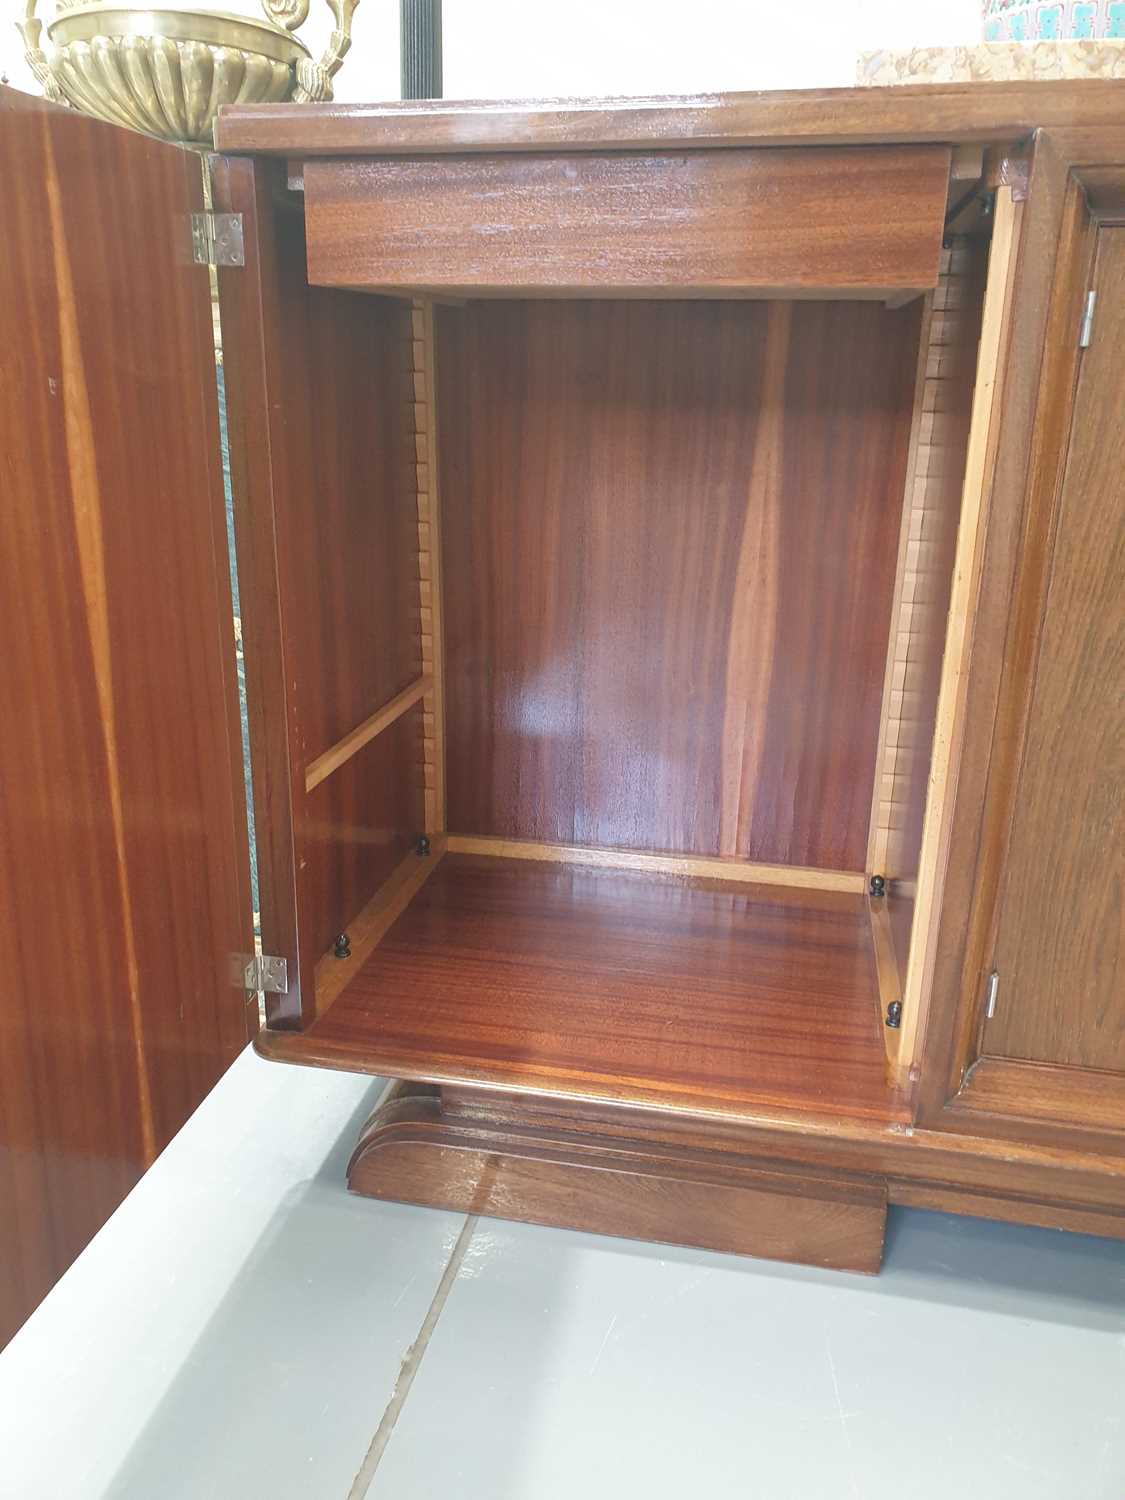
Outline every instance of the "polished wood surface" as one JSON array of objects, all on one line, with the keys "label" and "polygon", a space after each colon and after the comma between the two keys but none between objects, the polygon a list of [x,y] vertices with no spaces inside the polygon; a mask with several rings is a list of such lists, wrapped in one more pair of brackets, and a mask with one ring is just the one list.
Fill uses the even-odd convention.
[{"label": "polished wood surface", "polygon": [[916,85],[911,87],[770,91],[621,99],[414,101],[357,104],[339,103],[277,106],[233,105],[221,109],[214,129],[219,150],[304,157],[361,154],[406,155],[504,151],[675,149],[680,147],[1019,140],[1037,127],[1120,126],[1125,118],[1120,88],[1115,81],[1087,80]]},{"label": "polished wood surface", "polygon": [[499,155],[309,161],[304,174],[310,281],[320,285],[467,292],[614,294],[805,294],[831,288],[835,295],[885,296],[935,285],[949,173],[949,149],[940,145],[895,148],[786,149],[638,154]]},{"label": "polished wood surface", "polygon": [[995,1017],[984,1027],[983,1050],[993,1056],[1125,1073],[1125,799],[1125,509],[1121,487],[1125,464],[1125,382],[1120,355],[1125,335],[1125,228],[1103,227],[1098,234],[1093,281],[1097,302],[1092,340],[1082,359],[1064,484],[1059,499],[1022,762],[1013,798],[1014,814],[993,952],[1001,983]]},{"label": "polished wood surface", "polygon": [[984,238],[958,237],[943,254],[942,270],[925,331],[910,465],[908,469],[897,592],[888,662],[889,674],[884,701],[885,724],[868,867],[885,875],[888,889],[886,904],[896,963],[905,977],[910,948],[942,667],[944,656],[980,334],[988,245]]},{"label": "polished wood surface", "polygon": [[895,311],[859,303],[502,303],[439,308],[437,362],[444,518],[448,825],[451,832],[745,859],[845,871],[864,868],[912,397],[919,305]]},{"label": "polished wood surface", "polygon": [[359,1194],[470,1213],[874,1274],[881,1263],[886,1215],[886,1187],[871,1179],[817,1177],[750,1161],[718,1158],[672,1145],[657,1151],[591,1135],[576,1136],[523,1123],[512,1127],[444,1112],[439,1091],[402,1083],[383,1099],[361,1134],[348,1169],[348,1186]]},{"label": "polished wood surface", "polygon": [[183,255],[186,215],[202,206],[199,158],[0,88],[0,172],[5,183],[4,253],[0,258],[0,606],[4,643],[0,655],[0,973],[0,1344],[10,1335],[115,1208],[243,1046],[257,1012],[229,982],[229,955],[253,948],[208,277]]},{"label": "polished wood surface", "polygon": [[447,836],[446,845],[450,852],[590,865],[685,877],[700,877],[749,884],[759,884],[862,893],[867,889],[867,878],[860,872],[842,872],[783,865],[769,865],[733,859],[695,857],[683,855],[661,855],[583,845],[566,845],[455,834]]},{"label": "polished wood surface", "polygon": [[779,1118],[751,1121],[717,1117],[693,1117],[670,1111],[625,1110],[593,1100],[566,1100],[553,1095],[515,1094],[472,1087],[443,1086],[440,1091],[443,1115],[522,1130],[531,1126],[565,1133],[573,1142],[586,1133],[659,1154],[677,1146],[705,1154],[794,1167],[817,1178],[830,1170],[873,1177],[886,1185],[889,1201],[1125,1238],[1125,1178],[1120,1159],[1078,1150],[898,1127],[884,1123],[840,1119],[816,1131],[808,1118],[787,1122]]},{"label": "polished wood surface", "polygon": [[[1010,824],[1010,792],[1019,763],[1020,723],[1026,710],[1028,675],[1036,644],[1043,569],[1068,441],[1078,350],[1076,337],[1087,280],[1090,249],[1081,164],[1105,167],[1125,162],[1125,130],[1042,132],[1036,142],[1015,291],[1020,316],[1013,321],[985,554],[966,695],[966,730],[950,824],[950,855],[939,912],[932,1001],[918,1106],[924,1122],[1013,1139],[1035,1136],[1021,1121],[1005,1122],[983,1114],[969,1124],[953,1102],[978,1052],[992,918]],[[1077,1137],[1081,1126],[1052,1127],[1055,1143]]]},{"label": "polished wood surface", "polygon": [[969,716],[970,668],[976,647],[974,631],[983,596],[982,586],[1002,431],[1000,418],[1008,381],[1014,371],[1007,354],[1019,320],[1017,285],[1022,252],[1025,203],[1006,185],[997,190],[994,201],[994,227],[990,247],[964,468],[964,476],[930,759],[906,981],[900,1056],[906,1068],[921,1069],[944,893],[955,846],[951,834]]},{"label": "polished wood surface", "polygon": [[333,1003],[435,869],[447,845],[443,835],[434,834],[428,854],[417,848],[406,856],[379,888],[367,904],[348,925],[346,951],[340,952],[335,946],[319,960],[315,971],[317,1014],[323,1014]]},{"label": "polished wood surface", "polygon": [[317,962],[403,858],[422,827],[422,709],[417,703],[310,790],[305,771],[422,675],[415,456],[410,410],[412,394],[410,308],[405,304],[308,288],[302,223],[268,166],[235,160],[216,164],[216,206],[243,214],[247,266],[220,273],[225,358],[228,369],[235,513],[241,568],[265,950],[290,960],[290,992],[269,1000],[271,1024],[296,1024],[315,1013],[310,987]]},{"label": "polished wood surface", "polygon": [[433,678],[428,675],[423,675],[384,705],[328,750],[309,763],[305,773],[305,789],[310,792],[343,764],[349,760],[423,698],[433,691]]},{"label": "polished wood surface", "polygon": [[862,896],[684,881],[622,871],[448,853],[337,1000],[303,1040],[312,1046],[340,1047],[390,1076],[490,1081],[520,1088],[532,1083],[574,1093],[717,1110],[738,1110],[753,1102],[789,1110],[884,1119],[896,1118],[899,1103],[886,1086],[870,934]]},{"label": "polished wood surface", "polygon": [[1125,1154],[1125,1072],[1012,1059],[984,1055],[973,1065],[951,1110],[966,1110],[975,1117],[982,1113],[1007,1120],[1032,1121],[1071,1125],[1090,1131],[1105,1131],[1119,1137],[1109,1149]]}]

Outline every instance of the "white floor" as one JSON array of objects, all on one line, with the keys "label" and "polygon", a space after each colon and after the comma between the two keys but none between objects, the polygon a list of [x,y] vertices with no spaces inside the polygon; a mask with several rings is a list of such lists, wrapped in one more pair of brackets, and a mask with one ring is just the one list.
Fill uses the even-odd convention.
[{"label": "white floor", "polygon": [[248,1051],[0,1358],[0,1495],[6,1500],[229,1500],[416,1500],[441,1494],[461,1500],[680,1500],[685,1495],[717,1500],[922,1500],[953,1495],[1004,1500],[1119,1500],[1125,1498],[1125,1245],[907,1211],[893,1213],[885,1271],[873,1280],[349,1199],[342,1184],[347,1152],[380,1087],[365,1079],[267,1064]]}]

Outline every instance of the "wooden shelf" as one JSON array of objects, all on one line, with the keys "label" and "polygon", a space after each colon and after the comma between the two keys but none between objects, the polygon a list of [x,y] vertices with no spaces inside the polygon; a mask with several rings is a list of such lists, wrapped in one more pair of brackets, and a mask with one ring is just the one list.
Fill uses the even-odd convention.
[{"label": "wooden shelf", "polygon": [[271,1056],[440,1083],[467,1082],[737,1115],[777,1112],[888,1120],[902,1118],[901,1103],[886,1080],[877,978],[866,899],[858,894],[676,878],[627,870],[448,853],[323,1016],[306,1033],[265,1033],[260,1047]]}]

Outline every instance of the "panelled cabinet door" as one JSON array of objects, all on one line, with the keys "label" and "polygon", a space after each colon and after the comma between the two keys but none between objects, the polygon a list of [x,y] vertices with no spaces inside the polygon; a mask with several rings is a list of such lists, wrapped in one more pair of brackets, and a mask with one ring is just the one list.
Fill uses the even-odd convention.
[{"label": "panelled cabinet door", "polygon": [[1125,213],[1125,173],[1104,172],[1070,185],[1074,224],[1069,253],[1076,280],[1061,378],[1073,393],[1057,469],[1044,505],[1030,508],[1023,558],[1024,646],[1010,632],[1005,665],[1026,652],[1022,694],[1013,692],[998,725],[993,782],[1007,736],[1018,746],[1009,762],[1006,833],[990,919],[981,923],[980,968],[966,977],[977,985],[976,1054],[951,1108],[1000,1121],[1029,1123],[1032,1131],[1093,1132],[1106,1149],[1125,1149],[1125,420]]},{"label": "panelled cabinet door", "polygon": [[252,951],[252,922],[208,271],[192,262],[189,215],[203,207],[199,157],[0,88],[0,179],[6,184],[0,287],[0,964],[0,1343],[15,1330],[219,1078],[256,1024],[256,1007],[230,980],[230,956]]}]

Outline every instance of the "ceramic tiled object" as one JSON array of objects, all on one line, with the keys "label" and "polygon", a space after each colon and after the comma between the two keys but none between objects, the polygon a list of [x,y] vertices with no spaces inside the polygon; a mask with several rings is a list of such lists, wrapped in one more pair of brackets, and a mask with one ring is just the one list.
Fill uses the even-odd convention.
[{"label": "ceramic tiled object", "polygon": [[1125,38],[1125,0],[984,0],[983,34],[985,42],[1008,42],[1057,41],[1065,39],[1093,40],[1099,38]]}]

